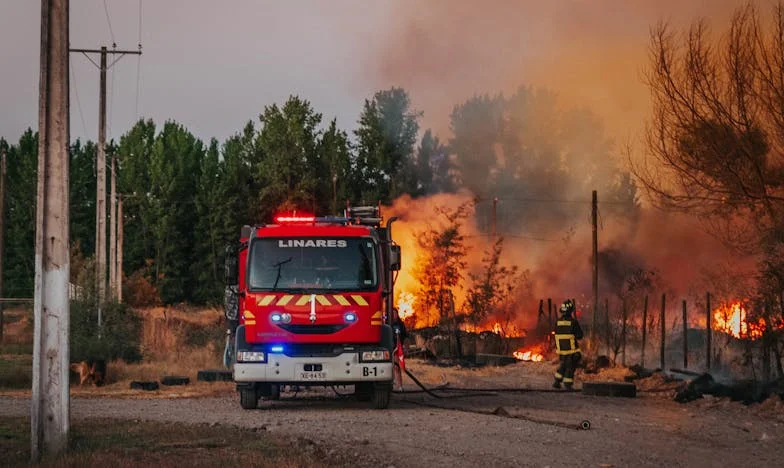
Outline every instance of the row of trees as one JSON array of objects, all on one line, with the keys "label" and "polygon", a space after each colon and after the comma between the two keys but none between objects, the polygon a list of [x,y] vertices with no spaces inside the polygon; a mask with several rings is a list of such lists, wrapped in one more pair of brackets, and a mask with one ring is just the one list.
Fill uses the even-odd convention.
[{"label": "row of trees", "polygon": [[[378,92],[364,103],[356,129],[351,135],[338,127],[336,120],[325,121],[308,101],[293,95],[284,104],[266,106],[257,121],[249,121],[242,130],[224,141],[203,142],[178,123],[169,120],[161,126],[150,120],[141,120],[109,147],[109,153],[118,155],[118,190],[124,198],[125,227],[124,272],[132,283],[150,293],[125,296],[137,300],[205,303],[221,299],[224,245],[236,239],[240,226],[269,220],[275,211],[296,209],[322,213],[340,212],[347,198],[354,203],[389,203],[404,193],[415,197],[467,187],[480,197],[493,193],[514,198],[542,189],[541,196],[561,193],[564,187],[586,187],[596,181],[586,174],[585,163],[606,169],[602,178],[609,191],[628,201],[631,210],[637,205],[634,186],[619,168],[597,119],[587,111],[562,110],[551,93],[521,87],[511,98],[476,96],[455,107],[451,118],[452,138],[445,144],[429,130],[420,133],[421,112],[415,111],[406,91],[397,87]],[[0,139],[0,145],[8,151],[8,184],[6,211],[5,295],[28,296],[32,293],[37,134],[28,130],[15,145]],[[71,147],[71,234],[76,266],[95,251],[95,143],[76,141]],[[527,211],[519,218],[547,224],[557,214]],[[548,162],[549,157],[560,158],[560,163]]]}]

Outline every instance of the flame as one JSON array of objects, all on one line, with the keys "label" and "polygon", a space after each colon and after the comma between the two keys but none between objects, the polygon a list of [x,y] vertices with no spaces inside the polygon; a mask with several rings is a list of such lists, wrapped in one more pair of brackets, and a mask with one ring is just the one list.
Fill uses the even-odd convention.
[{"label": "flame", "polygon": [[544,361],[544,356],[541,352],[541,347],[527,349],[521,349],[512,353],[515,358],[522,361],[539,362]]},{"label": "flame", "polygon": [[401,320],[405,320],[414,315],[414,309],[415,297],[413,293],[402,291],[398,294],[397,302],[398,314]]},{"label": "flame", "polygon": [[767,324],[763,318],[754,319],[750,318],[744,306],[741,302],[736,302],[724,305],[714,310],[712,329],[721,331],[740,339],[746,339],[755,340],[761,337],[767,328]]}]

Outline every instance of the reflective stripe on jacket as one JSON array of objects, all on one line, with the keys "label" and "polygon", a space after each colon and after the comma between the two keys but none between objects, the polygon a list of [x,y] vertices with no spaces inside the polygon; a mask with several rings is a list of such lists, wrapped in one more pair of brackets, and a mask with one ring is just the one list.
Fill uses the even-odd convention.
[{"label": "reflective stripe on jacket", "polygon": [[581,351],[580,350],[576,340],[583,338],[583,334],[580,326],[576,319],[569,317],[561,316],[556,323],[555,333],[555,337],[556,350],[558,355],[570,355]]}]

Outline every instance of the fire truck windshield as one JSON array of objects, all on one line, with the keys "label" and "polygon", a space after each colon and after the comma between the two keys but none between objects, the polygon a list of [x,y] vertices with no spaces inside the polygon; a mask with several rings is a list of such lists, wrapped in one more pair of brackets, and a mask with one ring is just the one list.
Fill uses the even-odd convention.
[{"label": "fire truck windshield", "polygon": [[378,276],[375,243],[371,238],[257,238],[251,243],[249,255],[248,286],[252,290],[362,290],[372,290],[378,286]]}]

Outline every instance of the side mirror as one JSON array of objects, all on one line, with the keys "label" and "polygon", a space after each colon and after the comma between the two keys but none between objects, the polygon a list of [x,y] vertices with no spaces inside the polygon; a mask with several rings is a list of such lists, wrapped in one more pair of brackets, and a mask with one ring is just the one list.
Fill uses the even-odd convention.
[{"label": "side mirror", "polygon": [[401,268],[401,247],[398,245],[390,245],[389,256],[389,269],[392,271],[399,271]]},{"label": "side mirror", "polygon": [[225,248],[225,283],[228,285],[237,285],[239,282],[239,267],[236,249],[229,245]]}]

